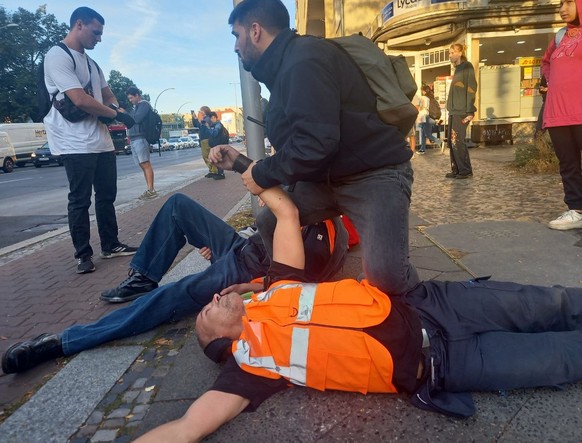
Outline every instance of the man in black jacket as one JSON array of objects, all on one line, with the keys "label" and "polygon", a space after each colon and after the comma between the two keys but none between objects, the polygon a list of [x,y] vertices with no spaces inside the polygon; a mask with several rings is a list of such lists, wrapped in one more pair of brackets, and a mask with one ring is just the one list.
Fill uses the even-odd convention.
[{"label": "man in black jacket", "polygon": [[[278,185],[292,185],[291,197],[299,209],[302,224],[310,223],[343,213],[353,221],[363,244],[365,275],[371,283],[391,295],[404,294],[419,282],[417,272],[408,259],[408,218],[413,174],[409,160],[413,154],[398,129],[382,122],[376,113],[376,98],[355,64],[346,54],[324,39],[307,36],[297,36],[289,27],[289,14],[280,0],[244,0],[236,6],[229,18],[236,41],[235,49],[247,71],[270,89],[270,103],[266,124],[268,137],[277,151],[273,156],[252,164],[242,176],[245,185],[255,196],[267,188]],[[225,144],[212,149],[209,159],[222,168],[231,169],[238,152]],[[268,251],[272,251],[272,234],[276,220],[269,211],[262,211],[256,221]]]}]

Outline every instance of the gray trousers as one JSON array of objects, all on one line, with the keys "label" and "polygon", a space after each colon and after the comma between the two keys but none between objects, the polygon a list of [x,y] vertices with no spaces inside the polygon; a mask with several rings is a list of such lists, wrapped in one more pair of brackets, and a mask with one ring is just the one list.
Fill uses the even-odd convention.
[{"label": "gray trousers", "polygon": [[[298,182],[290,196],[298,207],[302,226],[343,214],[347,215],[353,223],[360,237],[363,251],[363,267],[366,277],[370,283],[390,295],[400,295],[407,292],[418,284],[419,278],[416,270],[409,260],[408,235],[409,208],[413,178],[413,172],[409,162],[400,165],[368,171],[345,178],[341,181],[332,184],[322,183]],[[272,240],[276,219],[269,210],[265,209],[257,216],[257,225],[268,252],[272,255]]]}]

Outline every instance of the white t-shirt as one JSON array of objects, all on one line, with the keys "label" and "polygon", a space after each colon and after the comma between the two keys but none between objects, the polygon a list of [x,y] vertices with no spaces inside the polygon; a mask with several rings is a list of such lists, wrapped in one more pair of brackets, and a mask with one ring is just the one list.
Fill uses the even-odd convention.
[{"label": "white t-shirt", "polygon": [[[95,153],[113,151],[114,147],[107,126],[99,122],[96,117],[90,116],[80,122],[72,123],[66,119],[53,106],[44,120],[48,143],[53,154],[74,154]],[[56,46],[48,51],[44,61],[45,81],[50,97],[57,91],[59,92],[55,99],[63,99],[65,91],[86,86],[89,80],[88,58],[85,53],[81,53],[69,48],[75,60],[76,66],[75,70],[73,61],[67,52],[60,47]],[[89,61],[91,65],[91,81],[95,100],[103,103],[102,90],[107,84],[102,72],[93,61]]]}]

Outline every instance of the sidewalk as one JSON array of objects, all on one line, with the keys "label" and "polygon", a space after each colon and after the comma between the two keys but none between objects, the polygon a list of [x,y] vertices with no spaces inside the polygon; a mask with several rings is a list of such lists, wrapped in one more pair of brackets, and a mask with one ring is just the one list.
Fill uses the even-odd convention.
[{"label": "sidewalk", "polygon": [[[565,210],[560,181],[557,175],[520,176],[507,167],[512,157],[512,147],[489,147],[470,150],[475,176],[470,180],[451,180],[443,178],[449,167],[448,156],[435,149],[413,160],[415,175],[410,233],[411,258],[423,279],[461,280],[480,275],[526,283],[582,285],[582,230],[559,232],[548,230],[544,224]],[[211,385],[219,369],[202,355],[188,320],[80,354],[69,362],[31,399],[0,426],[0,442],[126,442],[162,423],[181,416],[191,403]],[[368,395],[292,389],[265,402],[256,413],[244,414],[218,431],[207,441],[395,441],[514,442],[549,441],[576,442],[582,439],[579,419],[582,408],[582,383],[562,390],[544,389],[474,394],[478,413],[468,420],[457,420],[418,410],[409,404],[407,395]],[[0,297],[3,309],[0,325],[0,351],[13,342],[42,332],[59,331],[73,322],[88,322],[110,309],[97,299],[101,290],[115,285],[124,278],[129,259],[96,260],[97,273],[76,277],[68,236],[0,267],[5,289]],[[238,175],[228,174],[225,181],[199,180],[181,189],[222,218],[245,197]],[[0,377],[0,400],[3,406],[18,400],[34,386],[46,382],[43,377],[60,369],[53,363],[48,363],[24,375]],[[121,241],[138,245],[151,219],[166,197],[146,203],[120,215]],[[194,254],[190,254],[173,269],[168,278],[175,279],[206,264]],[[356,276],[360,271],[358,248],[351,252],[342,276]]]}]

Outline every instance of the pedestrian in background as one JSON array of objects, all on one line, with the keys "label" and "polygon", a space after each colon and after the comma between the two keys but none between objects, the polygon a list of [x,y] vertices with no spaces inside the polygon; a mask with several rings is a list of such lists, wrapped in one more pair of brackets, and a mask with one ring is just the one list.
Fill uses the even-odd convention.
[{"label": "pedestrian in background", "polygon": [[134,162],[142,169],[146,183],[147,189],[140,195],[139,199],[144,200],[155,198],[158,194],[154,187],[154,172],[150,160],[150,145],[145,136],[145,127],[143,127],[143,123],[152,109],[150,103],[142,99],[142,91],[135,86],[131,86],[126,90],[127,97],[133,106],[133,110],[128,113],[132,116],[136,123],[128,132],[131,142],[131,151]]},{"label": "pedestrian in background", "polygon": [[[209,115],[210,117],[209,134],[209,138],[208,143],[210,148],[223,144],[229,144],[229,136],[220,120],[219,121],[217,113],[212,111]],[[215,180],[220,180],[225,179],[224,170],[218,167],[216,172],[212,178]]]},{"label": "pedestrian in background", "polygon": [[209,162],[208,157],[210,150],[209,142],[210,136],[209,128],[210,130],[211,120],[210,115],[212,112],[208,106],[202,106],[199,111],[197,118],[193,118],[193,125],[199,129],[199,134],[202,157],[207,166],[210,171],[204,176],[207,178],[215,178],[218,173],[218,169],[216,166]]},{"label": "pedestrian in background", "polygon": [[559,163],[564,192],[564,201],[569,209],[556,219],[549,222],[548,226],[552,229],[563,230],[582,228],[582,173],[581,160],[582,138],[582,91],[580,87],[580,74],[582,70],[582,30],[580,22],[580,13],[582,9],[582,0],[560,0],[560,16],[567,26],[564,30],[560,30],[555,39],[552,39],[542,61],[542,73],[547,81],[547,93],[544,108],[543,127],[548,129]]},{"label": "pedestrian in background", "polygon": [[455,69],[447,101],[447,109],[449,114],[447,138],[450,150],[451,172],[446,174],[446,178],[464,179],[472,177],[473,173],[468,150],[465,142],[467,126],[473,119],[476,111],[475,98],[477,88],[474,67],[466,58],[464,45],[456,43],[450,46],[449,53],[449,58]]},{"label": "pedestrian in background", "polygon": [[50,97],[56,94],[53,105],[44,119],[48,143],[53,154],[62,156],[69,184],[68,205],[68,223],[77,261],[77,274],[83,274],[96,271],[92,260],[93,250],[90,244],[90,226],[89,211],[93,189],[95,193],[95,211],[101,246],[101,257],[106,259],[115,257],[135,254],[137,249],[120,243],[118,239],[118,228],[114,204],[117,192],[117,175],[115,151],[107,125],[116,119],[131,128],[135,122],[129,115],[118,111],[118,102],[108,85],[101,70],[93,60],[88,57],[85,50],[92,50],[101,39],[105,19],[94,10],[86,7],[80,7],[73,12],[70,19],[70,30],[62,42],[68,49],[68,53],[62,46],[54,46],[48,52],[44,60],[45,82]]}]

